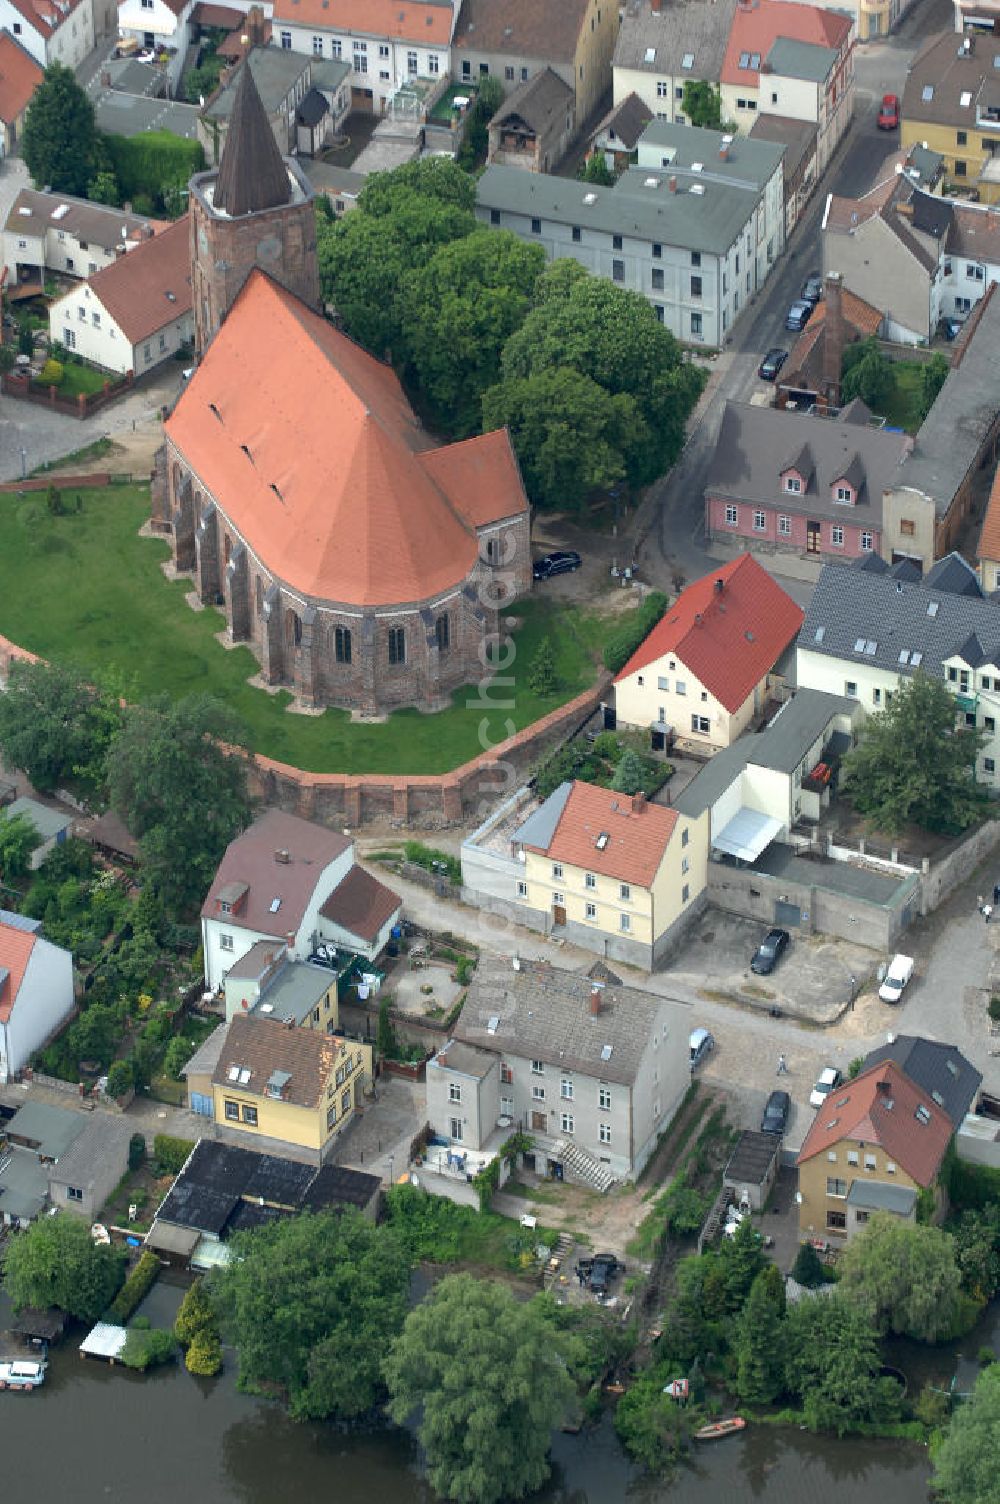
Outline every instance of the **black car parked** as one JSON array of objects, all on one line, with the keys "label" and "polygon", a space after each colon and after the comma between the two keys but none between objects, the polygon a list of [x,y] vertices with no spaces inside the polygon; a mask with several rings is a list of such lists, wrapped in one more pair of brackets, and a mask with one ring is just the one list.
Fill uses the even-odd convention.
[{"label": "black car parked", "polygon": [[765,1107],[761,1122],[761,1132],[782,1136],[786,1128],[791,1104],[790,1096],[787,1091],[775,1090],[770,1094]]},{"label": "black car parked", "polygon": [[823,288],[822,279],[819,274],[812,274],[806,280],[801,293],[801,299],[814,306],[821,300]]},{"label": "black car parked", "polygon": [[758,947],[750,963],[750,970],[757,975],[766,975],[771,973],[790,941],[789,933],[785,930],[778,928],[770,930]]},{"label": "black car parked", "polygon": [[581,567],[582,559],[579,553],[574,551],[554,551],[535,560],[533,566],[533,579],[538,580],[545,580],[562,573],[574,571]]},{"label": "black car parked", "polygon": [[779,347],[772,347],[765,355],[758,368],[758,373],[761,378],[768,381],[775,381],[781,369],[788,357],[788,352]]}]

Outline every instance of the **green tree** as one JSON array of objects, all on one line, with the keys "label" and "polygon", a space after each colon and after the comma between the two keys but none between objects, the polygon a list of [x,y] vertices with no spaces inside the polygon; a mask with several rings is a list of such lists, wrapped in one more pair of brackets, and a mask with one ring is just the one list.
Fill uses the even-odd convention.
[{"label": "green tree", "polygon": [[226,705],[208,696],[192,696],[175,703],[163,695],[143,705],[129,708],[107,755],[109,799],[140,843],[144,870],[169,911],[186,912],[202,900],[227,844],[251,821],[245,752],[247,731]]},{"label": "green tree", "polygon": [[134,1076],[131,1064],[126,1060],[115,1060],[108,1070],[107,1089],[107,1094],[116,1100],[125,1096],[132,1088],[134,1084]]},{"label": "green tree", "polygon": [[85,92],[77,82],[71,69],[55,61],[46,68],[43,80],[34,93],[27,112],[22,139],[22,154],[35,185],[40,188],[49,186],[53,191],[84,196],[92,174],[97,138],[93,105]]},{"label": "green tree", "polygon": [[140,1371],[172,1361],[176,1353],[177,1345],[171,1333],[161,1329],[145,1329],[134,1325],[129,1328],[121,1358],[126,1367]]},{"label": "green tree", "polygon": [[810,1243],[801,1243],[791,1270],[791,1277],[799,1284],[809,1289],[817,1288],[826,1282],[824,1268],[817,1252]]},{"label": "green tree", "polygon": [[4,1287],[15,1309],[54,1306],[81,1320],[95,1321],[104,1313],[123,1282],[127,1255],[124,1249],[94,1244],[88,1225],[72,1214],[64,1213],[41,1218],[8,1243],[4,1259]]},{"label": "green tree", "polygon": [[528,676],[529,687],[535,695],[544,696],[554,693],[558,683],[556,669],[555,657],[551,639],[547,636],[541,639],[530,664]]},{"label": "green tree", "polygon": [[32,822],[27,816],[21,814],[10,816],[0,812],[0,876],[9,881],[22,877],[28,871],[32,852],[40,845],[41,839]]},{"label": "green tree", "polygon": [[722,128],[721,91],[710,82],[690,79],[685,81],[682,98],[682,112],[692,126],[718,130]]},{"label": "green tree", "polygon": [[626,747],[618,762],[611,784],[613,790],[630,795],[634,795],[642,790],[646,776],[646,769],[642,758],[631,748]]},{"label": "green tree", "polygon": [[746,1216],[738,1225],[732,1238],[723,1240],[719,1256],[725,1282],[728,1310],[732,1313],[738,1312],[743,1306],[755,1281],[767,1264],[763,1249],[763,1239],[751,1217]]},{"label": "green tree", "polygon": [[529,309],[535,285],[546,263],[543,248],[526,244],[512,234],[483,228],[437,249],[427,263],[404,278],[400,310],[404,350],[436,429],[464,438],[480,431],[483,392],[499,380],[501,351],[508,336],[521,325]]},{"label": "green tree", "polygon": [[399,1046],[395,1028],[390,1013],[390,1006],[391,1000],[389,994],[383,994],[380,999],[379,1005],[376,1038],[376,1048],[378,1056],[383,1059],[396,1057]]},{"label": "green tree", "polygon": [[880,350],[877,339],[873,336],[865,340],[848,346],[843,362],[842,395],[844,402],[859,398],[870,407],[877,408],[890,400],[895,390],[896,380],[893,364]]},{"label": "green tree", "polygon": [[488,431],[507,426],[530,499],[540,508],[581,511],[589,494],[605,489],[624,479],[632,446],[644,441],[644,424],[635,399],[625,393],[611,399],[593,379],[577,371],[558,366],[521,377],[506,377],[483,394],[483,429]]},{"label": "green tree", "polygon": [[939,352],[935,352],[924,366],[922,373],[922,395],[921,413],[924,418],[933,405],[950,371],[950,364],[946,357]]},{"label": "green tree", "polygon": [[221,1371],[223,1360],[221,1343],[217,1333],[204,1329],[193,1338],[186,1351],[185,1365],[190,1373],[203,1377],[213,1377]]},{"label": "green tree", "polygon": [[255,1393],[277,1385],[287,1396],[290,1412],[295,1418],[351,1420],[369,1412],[382,1395],[380,1359],[403,1324],[410,1267],[396,1236],[389,1227],[376,1228],[357,1213],[302,1215],[232,1239],[233,1260],[212,1275],[211,1298],[239,1353],[240,1387]]},{"label": "green tree", "polygon": [[476,96],[466,118],[465,129],[457,160],[460,167],[470,172],[484,161],[488,147],[488,125],[504,98],[503,85],[493,75],[485,75],[478,80]]},{"label": "green tree", "polygon": [[120,190],[114,172],[105,169],[98,172],[89,184],[87,190],[87,197],[92,201],[117,207],[120,203]]},{"label": "green tree", "polygon": [[519,1302],[508,1288],[463,1274],[445,1277],[422,1303],[411,1312],[384,1366],[392,1416],[401,1423],[419,1409],[418,1435],[427,1455],[430,1481],[440,1495],[469,1504],[495,1504],[502,1498],[520,1498],[540,1487],[550,1473],[547,1457],[552,1429],[563,1420],[575,1391],[567,1370],[571,1340],[547,1319],[543,1305]]},{"label": "green tree", "polygon": [[840,1259],[839,1292],[859,1307],[881,1332],[890,1332],[934,1343],[952,1332],[959,1309],[960,1276],[952,1237],[937,1227],[908,1223],[887,1212],[874,1214],[863,1233],[851,1241]]},{"label": "green tree", "polygon": [[121,721],[118,686],[97,687],[88,683],[72,668],[53,664],[16,660],[11,664],[7,693],[0,696],[0,751],[8,765],[23,769],[38,790],[50,792],[63,783],[75,784],[85,791],[97,791],[103,783],[105,753]]},{"label": "green tree", "polygon": [[767,1404],[773,1402],[783,1390],[785,1361],[784,1340],[785,1295],[783,1277],[775,1264],[768,1264],[756,1277],[737,1323],[734,1347],[737,1360],[737,1391],[741,1400],[753,1404]]},{"label": "green tree", "polygon": [[979,818],[988,797],[975,780],[975,764],[986,734],[978,730],[955,730],[956,703],[944,684],[919,670],[909,679],[901,679],[888,707],[868,718],[863,739],[844,759],[841,786],[859,812],[885,833],[898,833],[910,822],[930,831],[957,834]]},{"label": "green tree", "polygon": [[217,1333],[218,1324],[215,1308],[207,1293],[204,1280],[200,1279],[189,1287],[179,1307],[173,1330],[175,1338],[184,1346],[188,1346],[202,1332]]},{"label": "green tree", "polygon": [[687,420],[706,380],[700,368],[684,360],[679,343],[657,319],[652,307],[642,295],[619,287],[606,278],[592,276],[572,260],[558,260],[547,268],[536,284],[536,305],[506,345],[502,361],[504,381],[522,380],[545,370],[565,366],[590,379],[610,398],[631,397],[639,419],[621,446],[630,485],[644,485],[672,465],[683,445]]},{"label": "green tree", "polygon": [[65,1048],[73,1067],[77,1067],[81,1061],[92,1061],[103,1067],[109,1066],[122,1034],[123,1012],[118,1006],[94,1002],[83,1010],[65,1033]]},{"label": "green tree", "polygon": [[164,1058],[164,1072],[175,1080],[180,1080],[182,1071],[193,1054],[193,1048],[190,1042],[182,1036],[176,1036],[169,1041]]},{"label": "green tree", "polygon": [[972,1298],[980,1304],[992,1299],[1000,1288],[1000,1203],[992,1202],[979,1211],[965,1210],[953,1230],[955,1252],[963,1287]]},{"label": "green tree", "polygon": [[786,1360],[785,1387],[800,1399],[807,1424],[813,1430],[832,1430],[841,1435],[877,1420],[888,1421],[898,1417],[901,1395],[895,1380],[879,1380],[880,1357],[877,1333],[868,1317],[857,1307],[837,1294],[810,1296],[788,1310],[785,1321]]},{"label": "green tree", "polygon": [[376,173],[368,178],[359,198],[358,206],[366,216],[393,218],[401,203],[408,202],[412,195],[472,214],[476,199],[475,181],[451,159],[442,157],[423,157],[402,165],[390,171]]},{"label": "green tree", "polygon": [[596,186],[612,187],[615,182],[615,175],[607,163],[605,155],[602,151],[594,151],[579,168],[577,176],[580,180]]},{"label": "green tree", "polygon": [[954,1412],[947,1432],[934,1456],[933,1488],[936,1495],[951,1504],[1000,1504],[1000,1365],[994,1365],[983,1371],[977,1380],[970,1398]]}]

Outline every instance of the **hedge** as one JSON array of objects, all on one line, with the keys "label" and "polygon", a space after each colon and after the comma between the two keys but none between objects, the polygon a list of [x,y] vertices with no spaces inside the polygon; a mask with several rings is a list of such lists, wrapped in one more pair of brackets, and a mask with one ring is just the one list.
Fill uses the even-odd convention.
[{"label": "hedge", "polygon": [[131,200],[143,194],[151,198],[161,198],[164,191],[179,184],[186,184],[190,176],[205,169],[205,154],[200,142],[187,140],[165,130],[145,132],[136,138],[110,134],[103,138],[123,200]]},{"label": "hedge", "polygon": [[606,642],[603,652],[604,666],[612,673],[618,673],[624,666],[666,611],[668,600],[664,593],[655,591],[649,594],[638,608],[625,617]]},{"label": "hedge", "polygon": [[178,1175],[195,1145],[193,1141],[161,1134],[154,1136],[154,1157],[163,1171]]},{"label": "hedge", "polygon": [[126,1323],[143,1300],[157,1278],[161,1269],[160,1261],[152,1251],[146,1249],[141,1256],[135,1268],[110,1307],[109,1314],[119,1324]]}]

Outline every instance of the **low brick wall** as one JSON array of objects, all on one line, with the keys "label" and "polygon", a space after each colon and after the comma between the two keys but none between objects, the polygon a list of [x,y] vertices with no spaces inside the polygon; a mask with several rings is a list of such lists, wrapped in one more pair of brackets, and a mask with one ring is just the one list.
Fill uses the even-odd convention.
[{"label": "low brick wall", "polygon": [[112,475],[108,472],[85,474],[71,474],[67,475],[46,473],[42,475],[0,484],[0,494],[13,494],[43,491],[47,491],[50,486],[61,492],[66,490],[90,488],[105,488],[113,483]]},{"label": "low brick wall", "polygon": [[[982,825],[944,858],[925,867],[922,879],[922,914],[933,912],[984,860],[995,852],[1000,842],[1000,820],[994,819]],[[992,889],[993,882],[1000,879],[1000,874],[984,881],[984,888]]]}]

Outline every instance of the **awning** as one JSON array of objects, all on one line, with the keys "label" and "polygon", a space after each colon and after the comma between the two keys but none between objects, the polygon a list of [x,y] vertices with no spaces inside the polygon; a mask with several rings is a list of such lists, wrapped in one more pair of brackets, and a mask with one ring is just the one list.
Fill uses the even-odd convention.
[{"label": "awning", "polygon": [[166,1222],[155,1221],[145,1240],[146,1246],[163,1252],[189,1256],[193,1251],[201,1236],[200,1230]]},{"label": "awning", "polygon": [[754,810],[743,808],[737,814],[712,841],[713,847],[724,853],[750,863],[754,862],[781,831],[783,822]]}]

